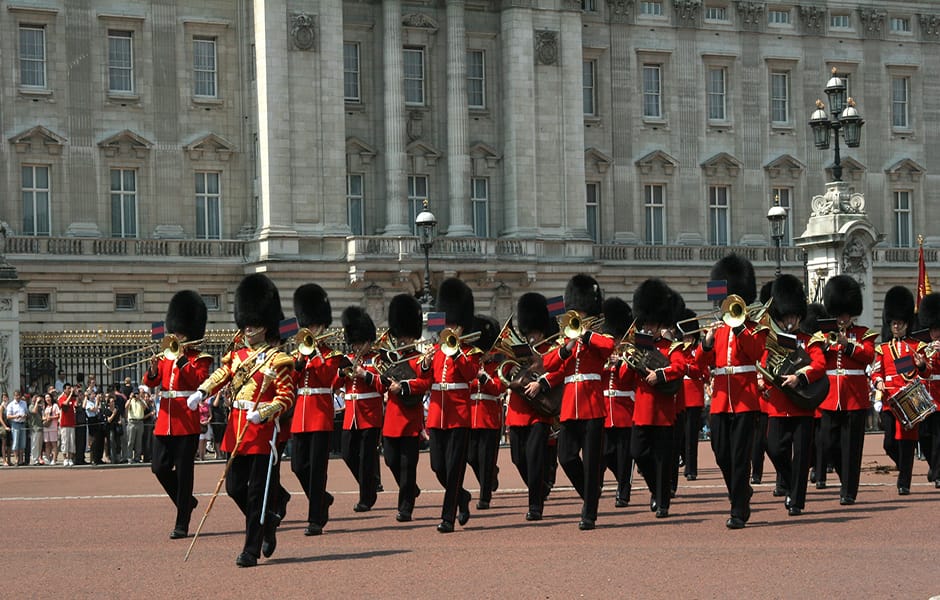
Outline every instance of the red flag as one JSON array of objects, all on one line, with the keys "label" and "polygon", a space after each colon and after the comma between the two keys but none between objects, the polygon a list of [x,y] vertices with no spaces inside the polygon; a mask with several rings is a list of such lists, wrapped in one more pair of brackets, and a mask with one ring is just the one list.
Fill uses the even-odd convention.
[{"label": "red flag", "polygon": [[915,312],[920,304],[922,298],[931,293],[931,285],[926,270],[924,254],[922,242],[923,242],[923,238],[919,236],[919,245],[918,273]]}]

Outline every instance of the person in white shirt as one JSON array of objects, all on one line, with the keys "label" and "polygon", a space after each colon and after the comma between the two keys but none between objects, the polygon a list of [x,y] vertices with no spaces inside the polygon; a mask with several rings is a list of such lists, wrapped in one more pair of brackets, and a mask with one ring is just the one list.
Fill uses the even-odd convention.
[{"label": "person in white shirt", "polygon": [[15,391],[13,399],[8,404],[6,408],[6,419],[12,431],[12,448],[14,459],[14,464],[19,466],[24,464],[24,452],[26,445],[26,424],[28,416],[27,412],[28,408],[19,391]]}]

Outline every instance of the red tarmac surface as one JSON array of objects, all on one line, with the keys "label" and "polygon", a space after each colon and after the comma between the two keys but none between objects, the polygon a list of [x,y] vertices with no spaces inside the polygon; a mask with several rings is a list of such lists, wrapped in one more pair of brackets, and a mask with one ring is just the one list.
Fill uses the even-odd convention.
[{"label": "red tarmac surface", "polygon": [[[58,598],[117,597],[231,598],[246,597],[327,598],[927,598],[940,594],[940,540],[940,490],[925,481],[926,463],[917,460],[911,496],[897,496],[894,473],[875,468],[890,464],[881,451],[880,435],[866,438],[862,485],[856,506],[839,506],[838,476],[830,473],[828,490],[810,489],[804,515],[789,518],[780,499],[772,497],[773,468],[767,460],[763,485],[756,486],[751,520],[746,529],[732,532],[723,526],[729,509],[725,490],[707,441],[701,447],[699,480],[682,481],[668,519],[655,519],[648,509],[648,496],[641,482],[636,480],[630,507],[616,509],[609,485],[602,497],[596,531],[577,530],[581,503],[561,472],[541,522],[525,523],[526,495],[506,448],[500,449],[500,487],[488,511],[473,510],[468,525],[447,536],[436,533],[442,493],[422,453],[418,481],[423,491],[412,523],[395,522],[396,491],[393,478],[382,465],[385,489],[371,513],[353,513],[356,485],[342,461],[331,461],[329,488],[338,498],[323,536],[303,537],[306,500],[286,462],[281,477],[293,496],[279,534],[276,554],[252,569],[238,569],[233,562],[243,543],[243,517],[222,490],[188,562],[182,560],[191,540],[168,540],[173,521],[171,505],[147,467],[0,468],[0,508],[5,554],[4,597]],[[194,531],[221,474],[222,463],[197,464],[196,493],[200,501],[191,526]],[[468,468],[466,486],[476,494],[476,481]]]}]

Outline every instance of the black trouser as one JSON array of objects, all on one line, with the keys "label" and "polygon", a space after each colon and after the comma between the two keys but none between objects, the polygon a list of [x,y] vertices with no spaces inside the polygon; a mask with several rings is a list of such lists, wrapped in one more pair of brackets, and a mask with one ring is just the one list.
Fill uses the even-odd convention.
[{"label": "black trouser", "polygon": [[616,479],[617,487],[616,499],[628,502],[631,498],[632,484],[633,458],[631,450],[632,427],[611,427],[605,429],[605,449],[603,460],[606,469],[610,469]]},{"label": "black trouser", "polygon": [[824,454],[827,462],[832,462],[840,479],[841,485],[840,496],[854,500],[858,492],[865,434],[865,429],[868,409],[846,411],[833,411],[823,410],[821,420],[822,440],[826,447]]},{"label": "black trouser", "polygon": [[755,431],[760,413],[756,410],[736,413],[715,413],[711,415],[711,445],[728,490],[731,504],[731,516],[747,521],[750,515],[750,500],[754,490],[749,485],[752,451],[755,435]]},{"label": "black trouser", "polygon": [[383,437],[384,461],[392,473],[399,489],[398,500],[398,511],[409,516],[413,512],[417,491],[416,474],[419,452],[420,440],[418,436],[411,436],[407,437]]},{"label": "black trouser", "polygon": [[604,417],[585,420],[571,420],[563,421],[558,439],[558,460],[567,477],[583,500],[581,518],[585,520],[596,521],[600,493],[601,477],[601,459],[604,441]]},{"label": "black trouser", "polygon": [[287,444],[287,440],[276,443],[277,456],[276,454],[277,462],[271,466],[271,478],[268,510],[277,516],[279,523],[286,515],[286,508],[290,498],[290,493],[285,489],[281,483],[280,465],[284,450]]},{"label": "black trouser", "polygon": [[752,467],[752,479],[756,481],[761,481],[763,476],[764,458],[767,448],[767,440],[768,418],[767,413],[761,411],[758,415],[758,419],[754,432],[754,442],[752,448],[753,454],[751,459]]},{"label": "black trouser", "polygon": [[[269,512],[263,526],[260,522],[270,456],[266,454],[237,455],[232,461],[226,480],[226,491],[245,516],[246,535],[243,551],[255,557],[259,557],[265,529],[273,528],[269,502]],[[269,499],[274,496],[269,493]]]},{"label": "black trouser", "polygon": [[831,453],[827,451],[827,436],[821,417],[814,420],[814,434],[811,440],[810,454],[815,473],[817,483],[826,483],[829,464],[833,464]]},{"label": "black trouser", "polygon": [[936,481],[940,472],[940,412],[934,412],[928,416],[920,425],[920,441],[922,450],[928,463],[928,481]]},{"label": "black trouser", "polygon": [[662,509],[668,509],[670,505],[673,463],[677,463],[677,456],[675,450],[675,426],[635,426],[632,433],[631,450],[639,471],[643,477],[651,493],[651,497]]},{"label": "black trouser", "polygon": [[431,467],[445,491],[442,504],[441,515],[442,520],[452,524],[456,519],[456,515],[459,503],[461,508],[467,508],[470,501],[470,493],[462,487],[467,463],[467,451],[470,433],[470,427],[447,429],[429,428],[429,444]]},{"label": "black trouser", "polygon": [[195,451],[198,445],[198,434],[176,436],[154,436],[151,469],[158,480],[177,509],[175,528],[188,531],[194,500],[193,496]]},{"label": "black trouser", "polygon": [[88,422],[88,430],[91,462],[96,465],[101,464],[103,460],[104,442],[106,430],[105,424],[97,419]]},{"label": "black trouser", "polygon": [[468,464],[472,469],[480,485],[480,492],[479,501],[488,502],[492,499],[493,486],[496,470],[501,433],[500,429],[471,429],[468,448]]},{"label": "black trouser", "polygon": [[327,509],[332,502],[332,496],[326,491],[331,444],[332,431],[300,432],[293,434],[291,457],[291,468],[300,483],[303,490],[308,499],[308,512],[307,519],[308,523],[325,526]]},{"label": "black trouser", "polygon": [[675,423],[672,427],[673,435],[673,440],[671,446],[672,457],[669,460],[668,464],[669,468],[668,471],[670,478],[670,489],[674,494],[678,488],[679,469],[680,457],[684,457],[685,419],[685,409],[677,414]]},{"label": "black trouser", "polygon": [[790,499],[790,506],[801,509],[805,507],[807,480],[811,457],[810,446],[814,428],[814,416],[801,416],[799,417],[769,417],[768,434],[768,454]]},{"label": "black trouser", "polygon": [[[86,464],[85,458],[85,454],[88,438],[88,422],[80,424],[76,424],[75,431],[75,452],[73,458],[73,463],[76,465],[82,465]],[[150,430],[152,431],[152,426]]]},{"label": "black trouser", "polygon": [[916,440],[897,440],[898,468],[897,484],[898,488],[910,488],[911,484],[914,459],[917,442]]},{"label": "black trouser", "polygon": [[381,431],[377,426],[372,428],[344,430],[342,434],[341,450],[343,459],[359,485],[359,503],[370,508],[375,504],[377,498],[378,472],[378,444]]},{"label": "black trouser", "polygon": [[895,439],[895,424],[896,420],[893,413],[889,410],[883,409],[880,414],[880,422],[883,432],[884,430],[883,448],[886,454],[900,470],[898,448],[898,440]]},{"label": "black trouser", "polygon": [[528,511],[541,514],[543,510],[544,500],[548,489],[546,479],[547,469],[548,441],[550,430],[550,425],[545,423],[534,423],[528,426],[509,426],[509,436],[512,461],[528,489]]},{"label": "black trouser", "polygon": [[685,476],[697,477],[698,465],[698,458],[699,438],[702,427],[701,419],[703,407],[687,407],[685,411],[686,419],[684,447],[684,460],[685,464],[684,471]]}]

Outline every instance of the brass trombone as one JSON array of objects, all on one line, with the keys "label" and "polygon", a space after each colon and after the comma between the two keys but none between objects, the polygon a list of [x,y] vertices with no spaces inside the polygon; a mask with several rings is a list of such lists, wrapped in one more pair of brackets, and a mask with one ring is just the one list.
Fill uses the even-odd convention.
[{"label": "brass trombone", "polygon": [[[181,341],[175,334],[169,334],[164,336],[159,343],[152,343],[139,348],[104,358],[103,362],[106,368],[112,372],[138,365],[148,363],[155,358],[161,355],[165,358],[175,361],[187,347],[198,345],[205,340],[201,339],[188,341]],[[130,362],[126,362],[115,366],[112,362],[125,357],[133,356],[145,354],[145,355]]]},{"label": "brass trombone", "polygon": [[455,356],[460,350],[462,343],[472,343],[480,338],[480,332],[473,332],[469,334],[461,336],[461,329],[445,328],[440,333],[439,338],[441,351],[448,356]]},{"label": "brass trombone", "polygon": [[[770,299],[766,304],[756,303],[747,305],[739,295],[731,294],[724,299],[718,309],[692,318],[679,321],[676,324],[683,336],[707,331],[716,325],[722,322],[733,328],[740,326],[749,319],[759,322],[771,305]],[[708,325],[687,332],[682,325],[700,320],[702,318],[712,322]]]},{"label": "brass trombone", "polygon": [[338,331],[323,333],[315,336],[310,329],[305,327],[300,329],[294,337],[294,342],[300,355],[308,356],[314,354],[317,350],[319,343],[325,340],[338,335]]}]

